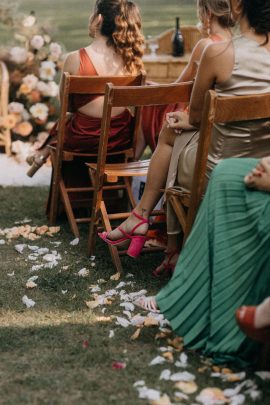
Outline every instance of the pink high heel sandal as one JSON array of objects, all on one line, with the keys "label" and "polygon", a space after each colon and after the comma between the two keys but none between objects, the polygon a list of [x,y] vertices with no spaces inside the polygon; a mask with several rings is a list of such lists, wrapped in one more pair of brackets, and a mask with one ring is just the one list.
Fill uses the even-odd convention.
[{"label": "pink high heel sandal", "polygon": [[132,214],[137,218],[141,220],[138,224],[134,226],[132,230],[128,233],[126,232],[120,227],[116,228],[123,234],[123,237],[116,240],[112,240],[108,238],[109,233],[107,232],[98,233],[98,236],[105,242],[110,245],[115,246],[120,245],[127,241],[131,241],[128,248],[127,253],[130,257],[137,258],[140,254],[147,239],[146,235],[134,235],[135,230],[139,227],[144,224],[148,224],[149,220],[137,214],[136,212],[132,211]]}]

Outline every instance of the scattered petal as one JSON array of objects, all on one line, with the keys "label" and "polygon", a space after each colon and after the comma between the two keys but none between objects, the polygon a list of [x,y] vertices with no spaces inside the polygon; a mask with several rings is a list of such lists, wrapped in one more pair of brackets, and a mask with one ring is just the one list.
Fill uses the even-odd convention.
[{"label": "scattered petal", "polygon": [[172,363],[174,362],[174,360],[173,353],[170,351],[166,351],[168,352],[164,352],[162,355],[166,360]]},{"label": "scattered petal", "polygon": [[197,384],[193,381],[179,381],[175,383],[174,387],[181,390],[183,393],[187,394],[191,394],[195,393],[198,389],[198,388]]},{"label": "scattered petal", "polygon": [[192,374],[188,372],[184,371],[185,372],[180,372],[176,373],[171,376],[171,381],[183,381],[187,382],[196,380],[195,379],[195,376]]},{"label": "scattered petal", "polygon": [[115,369],[125,369],[126,367],[126,363],[122,362],[113,362],[112,364],[112,368]]},{"label": "scattered petal", "polygon": [[259,371],[255,372],[255,374],[263,380],[270,380],[270,371]]},{"label": "scattered petal", "polygon": [[90,309],[94,309],[100,305],[98,301],[96,300],[92,301],[85,301],[86,306]]},{"label": "scattered petal", "polygon": [[6,243],[4,239],[0,239],[0,245],[5,245],[5,243]]},{"label": "scattered petal", "polygon": [[171,372],[170,370],[166,369],[162,371],[160,376],[159,379],[162,380],[166,380],[166,381],[170,380]]},{"label": "scattered petal", "polygon": [[89,348],[89,341],[87,340],[83,340],[82,345],[83,348],[85,349]]},{"label": "scattered petal", "polygon": [[70,243],[70,245],[75,246],[79,244],[79,238],[77,238],[73,239]]},{"label": "scattered petal", "polygon": [[34,306],[35,305],[35,301],[27,297],[27,295],[24,295],[22,299],[23,304],[25,304],[27,308],[30,308]]},{"label": "scattered petal", "polygon": [[142,399],[155,400],[159,400],[160,398],[160,391],[154,389],[150,389],[144,386],[145,387],[140,387],[138,388],[139,394],[139,398]]},{"label": "scattered petal", "polygon": [[17,244],[16,246],[15,244],[15,249],[18,253],[22,254],[24,249],[27,245],[25,244]]},{"label": "scattered petal", "polygon": [[122,274],[118,272],[116,273],[110,277],[110,280],[114,281],[118,281],[120,279],[121,275]]},{"label": "scattered petal", "polygon": [[176,337],[173,339],[167,339],[168,344],[173,347],[178,351],[182,351],[183,349],[183,338],[181,337]]},{"label": "scattered petal", "polygon": [[126,328],[127,327],[130,325],[130,321],[122,317],[116,317],[117,321],[116,324]]},{"label": "scattered petal", "polygon": [[196,398],[196,400],[200,402],[204,405],[217,405],[226,403],[227,401],[222,390],[218,388],[204,388]]},{"label": "scattered petal", "polygon": [[121,303],[120,306],[125,308],[125,310],[131,311],[135,311],[134,310],[135,307],[133,303],[129,302],[123,302],[125,303]]},{"label": "scattered petal", "polygon": [[7,276],[12,277],[15,275],[15,271],[14,271],[10,273],[7,273]]},{"label": "scattered petal", "polygon": [[26,284],[26,288],[31,289],[35,288],[36,286],[37,288],[37,284],[33,281],[29,280],[31,281],[27,281]]},{"label": "scattered petal", "polygon": [[157,326],[159,325],[159,321],[153,317],[151,316],[150,316],[146,318],[144,322],[144,326],[148,327]]},{"label": "scattered petal", "polygon": [[172,404],[170,400],[170,399],[167,394],[165,394],[159,399],[151,400],[149,401],[150,405],[170,405]]},{"label": "scattered petal", "polygon": [[64,295],[69,291],[67,290],[61,290],[61,293]]},{"label": "scattered petal", "polygon": [[156,356],[149,364],[151,366],[155,365],[162,364],[166,361],[164,357],[160,356]]},{"label": "scattered petal", "polygon": [[115,334],[113,330],[110,330],[109,334],[109,338],[113,338]]},{"label": "scattered petal", "polygon": [[82,268],[77,274],[79,275],[77,276],[83,277],[87,277],[89,274],[89,270],[85,268]]},{"label": "scattered petal", "polygon": [[138,339],[138,336],[139,338],[141,332],[141,328],[138,328],[132,335],[130,338],[130,340],[134,340]]}]

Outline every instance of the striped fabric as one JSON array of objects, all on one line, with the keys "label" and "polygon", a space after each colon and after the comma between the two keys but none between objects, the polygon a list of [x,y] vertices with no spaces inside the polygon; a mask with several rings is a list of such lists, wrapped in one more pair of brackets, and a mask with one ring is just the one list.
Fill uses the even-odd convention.
[{"label": "striped fabric", "polygon": [[211,176],[206,195],[201,206],[192,232],[179,259],[172,279],[159,293],[156,298],[161,311],[170,322],[174,330],[178,335],[183,336],[186,348],[201,349],[208,355],[213,355],[221,362],[233,359],[251,359],[256,347],[254,343],[248,340],[238,327],[235,320],[235,310],[243,304],[255,305],[261,302],[265,297],[270,295],[270,193],[261,192],[247,189],[242,181],[244,177],[257,163],[258,159],[242,158],[225,159],[218,165]]}]

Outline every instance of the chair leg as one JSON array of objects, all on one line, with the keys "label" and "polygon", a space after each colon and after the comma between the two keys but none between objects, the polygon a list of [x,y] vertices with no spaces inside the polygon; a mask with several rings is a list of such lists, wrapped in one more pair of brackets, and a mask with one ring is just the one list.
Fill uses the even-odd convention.
[{"label": "chair leg", "polygon": [[[61,178],[59,185],[60,193],[63,203],[67,217],[69,223],[72,231],[75,237],[79,238],[80,235],[73,211],[70,201],[63,179]],[[57,214],[58,207],[56,205],[55,209]]]},{"label": "chair leg", "polygon": [[168,202],[170,203],[173,209],[182,228],[184,233],[185,233],[186,224],[186,220],[187,216],[185,211],[181,203],[177,197],[172,195],[169,198]]},{"label": "chair leg", "polygon": [[[118,273],[123,273],[123,270],[119,254],[117,248],[117,247],[109,245],[108,245],[112,260],[115,267]],[[101,211],[101,216],[104,228],[107,231],[105,232],[109,232],[112,230],[110,222],[104,201],[103,202],[102,200],[100,209]]]},{"label": "chair leg", "polygon": [[258,364],[258,369],[261,370],[265,370],[270,371],[270,343],[265,343],[262,347]]},{"label": "chair leg", "polygon": [[132,191],[132,187],[131,178],[125,177],[124,176],[124,181],[125,183],[128,196],[128,197],[133,210],[136,206],[136,202]]}]

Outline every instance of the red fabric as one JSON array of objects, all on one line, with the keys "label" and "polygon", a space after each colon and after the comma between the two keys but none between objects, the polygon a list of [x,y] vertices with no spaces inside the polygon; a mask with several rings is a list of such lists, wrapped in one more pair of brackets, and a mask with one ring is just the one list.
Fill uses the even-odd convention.
[{"label": "red fabric", "polygon": [[[77,74],[80,76],[98,76],[98,74],[89,56],[84,48],[79,49],[80,61],[80,65],[79,70]],[[73,111],[75,111],[97,98],[98,97],[100,96],[95,95],[89,95],[85,94],[87,95],[73,95],[71,102],[72,110]]]},{"label": "red fabric", "polygon": [[142,108],[142,130],[146,144],[150,147],[152,152],[154,151],[157,145],[158,137],[164,122],[167,113],[174,111],[179,111],[184,109],[185,107],[184,103],[179,103],[177,104],[164,105],[154,106],[146,106]]},{"label": "red fabric", "polygon": [[[84,153],[97,153],[98,149],[101,126],[101,118],[91,117],[77,111],[68,122],[67,120],[64,144],[65,150]],[[129,112],[126,109],[124,112],[111,118],[110,130],[108,144],[108,151],[110,152],[123,150],[130,146],[131,134],[131,122],[132,118]],[[51,131],[50,135],[53,137],[57,136],[56,124]]]}]

